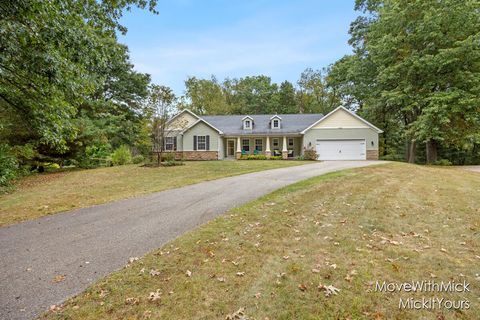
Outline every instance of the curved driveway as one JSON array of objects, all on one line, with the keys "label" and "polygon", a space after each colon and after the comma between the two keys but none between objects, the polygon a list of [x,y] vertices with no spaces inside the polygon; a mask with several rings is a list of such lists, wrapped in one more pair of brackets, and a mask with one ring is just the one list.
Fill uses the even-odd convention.
[{"label": "curved driveway", "polygon": [[[124,266],[130,257],[141,256],[154,249],[160,247],[177,236],[223,213],[233,207],[238,206],[284,186],[315,176],[334,171],[382,163],[378,161],[337,161],[335,162],[321,162],[293,167],[270,170],[220,179],[156,193],[141,197],[118,201],[44,217],[10,226],[0,228],[0,319],[30,319],[39,315],[51,305],[61,303],[69,297],[80,293],[95,281]],[[58,275],[65,275],[65,280],[56,283],[52,280]]]}]

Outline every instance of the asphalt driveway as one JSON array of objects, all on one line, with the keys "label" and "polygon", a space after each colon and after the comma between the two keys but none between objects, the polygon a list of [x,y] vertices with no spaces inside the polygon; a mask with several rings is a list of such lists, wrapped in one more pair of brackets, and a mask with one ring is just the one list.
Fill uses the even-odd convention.
[{"label": "asphalt driveway", "polygon": [[68,298],[81,292],[94,282],[125,265],[130,257],[139,257],[152,250],[160,247],[172,239],[221,214],[231,208],[245,203],[279,188],[317,175],[349,168],[360,167],[381,163],[380,161],[337,161],[333,162],[322,162],[293,167],[277,169],[225,178],[152,194],[137,198],[119,201],[44,217],[10,226],[0,228],[0,319],[30,319],[36,317],[52,305],[58,305]]}]

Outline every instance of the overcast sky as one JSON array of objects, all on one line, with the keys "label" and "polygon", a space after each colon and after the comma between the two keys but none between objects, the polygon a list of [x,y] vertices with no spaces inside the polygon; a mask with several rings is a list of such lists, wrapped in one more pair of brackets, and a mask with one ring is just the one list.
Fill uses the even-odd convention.
[{"label": "overcast sky", "polygon": [[306,67],[324,68],[352,50],[347,44],[349,24],[357,16],[353,9],[354,0],[241,0],[158,0],[158,16],[147,11],[135,10],[126,13],[120,22],[129,29],[126,36],[120,36],[120,42],[125,43],[129,46],[132,60],[137,70],[151,74],[154,83],[170,86],[179,95],[184,93],[184,81],[189,75],[207,79],[213,74],[219,79],[264,74],[272,77],[274,83],[288,80],[294,83],[298,80],[300,74]]}]

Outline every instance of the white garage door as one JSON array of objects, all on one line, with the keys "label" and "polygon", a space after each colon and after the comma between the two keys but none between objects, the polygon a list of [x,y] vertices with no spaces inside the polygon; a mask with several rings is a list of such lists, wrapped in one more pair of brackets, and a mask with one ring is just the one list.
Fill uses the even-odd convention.
[{"label": "white garage door", "polygon": [[366,160],[366,145],[365,140],[317,140],[316,144],[316,148],[317,156],[318,160]]}]

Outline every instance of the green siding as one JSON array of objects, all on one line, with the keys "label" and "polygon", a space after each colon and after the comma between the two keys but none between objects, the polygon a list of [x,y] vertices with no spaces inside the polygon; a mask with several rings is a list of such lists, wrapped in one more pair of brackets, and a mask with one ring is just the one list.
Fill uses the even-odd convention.
[{"label": "green siding", "polygon": [[303,145],[308,148],[310,143],[312,148],[315,148],[316,140],[329,139],[366,139],[366,150],[378,150],[378,134],[375,130],[368,128],[345,128],[343,129],[311,129],[306,132],[304,136],[304,140]]},{"label": "green siding", "polygon": [[213,129],[209,126],[202,122],[199,122],[194,126],[186,131],[183,136],[183,151],[194,151],[193,146],[193,136],[203,136],[210,135],[210,151],[219,151],[219,142],[220,136],[217,131]]}]

